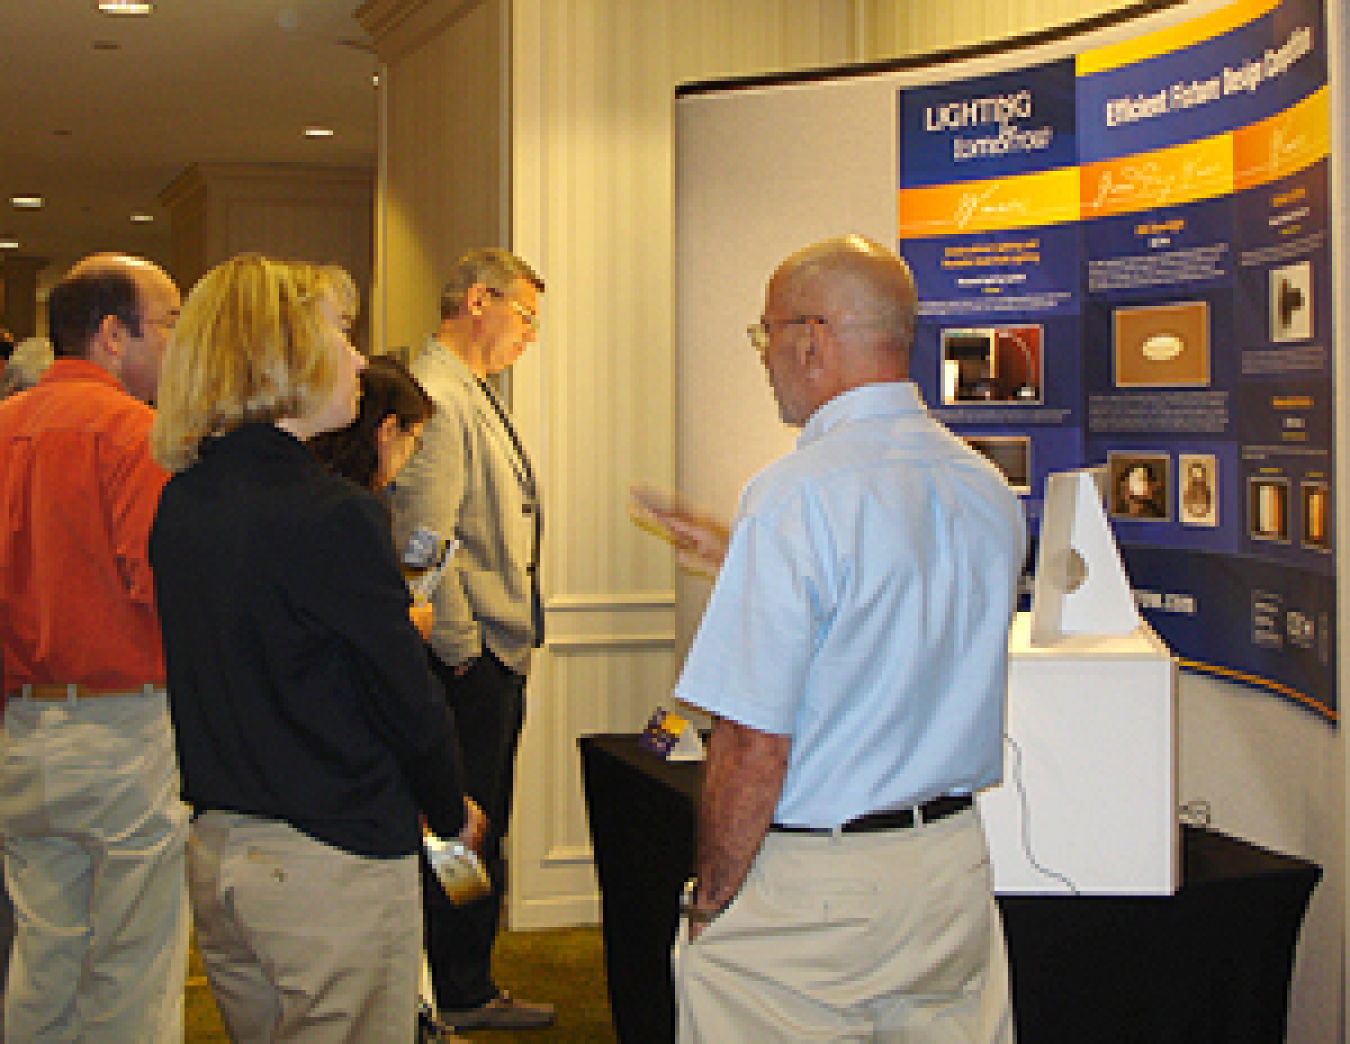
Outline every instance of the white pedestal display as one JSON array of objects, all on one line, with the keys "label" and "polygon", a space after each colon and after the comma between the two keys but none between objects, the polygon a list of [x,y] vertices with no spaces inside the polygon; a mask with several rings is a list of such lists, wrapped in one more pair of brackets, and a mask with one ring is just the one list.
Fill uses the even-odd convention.
[{"label": "white pedestal display", "polygon": [[1163,895],[1174,893],[1179,883],[1179,832],[1176,806],[1175,663],[1164,643],[1143,623],[1128,635],[1073,635],[1031,645],[1031,613],[1018,614],[1010,638],[1010,667],[1003,784],[979,795],[978,803],[989,838],[997,891],[1001,894]]}]

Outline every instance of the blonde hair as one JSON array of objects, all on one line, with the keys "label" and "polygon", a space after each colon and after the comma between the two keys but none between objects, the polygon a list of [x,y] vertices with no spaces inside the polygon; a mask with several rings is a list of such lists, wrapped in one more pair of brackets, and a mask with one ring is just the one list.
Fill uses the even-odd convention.
[{"label": "blonde hair", "polygon": [[293,266],[296,271],[298,285],[305,296],[317,300],[326,296],[334,302],[342,314],[353,317],[360,313],[360,295],[354,279],[345,268],[334,264],[315,265],[298,263]]},{"label": "blonde hair", "polygon": [[208,272],[189,293],[166,349],[158,388],[157,415],[151,433],[151,450],[156,460],[169,471],[181,471],[195,463],[203,440],[251,422],[273,423],[284,418],[301,417],[321,407],[334,386],[338,370],[317,310],[315,266],[286,262],[252,253],[238,255]]}]

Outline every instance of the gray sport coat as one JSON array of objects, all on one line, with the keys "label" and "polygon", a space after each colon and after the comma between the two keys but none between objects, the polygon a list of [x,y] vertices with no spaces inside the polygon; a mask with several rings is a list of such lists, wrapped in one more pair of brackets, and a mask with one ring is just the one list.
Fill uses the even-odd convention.
[{"label": "gray sport coat", "polygon": [[542,620],[536,584],[541,527],[538,489],[528,457],[511,430],[508,417],[460,359],[433,336],[412,363],[412,371],[436,403],[437,410],[425,426],[419,447],[389,490],[397,542],[401,549],[419,525],[462,541],[452,565],[433,596],[436,618],[430,642],[437,656],[448,665],[461,663],[488,648],[507,666],[520,674],[527,674],[532,648],[542,642]]}]

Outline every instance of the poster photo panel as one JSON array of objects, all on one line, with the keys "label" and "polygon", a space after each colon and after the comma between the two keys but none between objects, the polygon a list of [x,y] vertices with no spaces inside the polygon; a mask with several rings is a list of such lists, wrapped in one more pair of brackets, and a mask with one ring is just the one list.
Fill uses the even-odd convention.
[{"label": "poster photo panel", "polygon": [[[1174,576],[1194,558],[1196,589],[1146,606],[1150,625],[1190,663],[1233,669],[1272,694],[1296,693],[1301,706],[1335,705],[1333,665],[1315,664],[1317,692],[1303,691],[1311,675],[1300,650],[1236,641],[1222,629],[1236,582],[1271,584],[1263,569],[1334,572],[1327,507],[1334,503],[1333,361],[1329,107],[1326,10],[1322,0],[1260,2],[1191,4],[980,49],[874,67],[682,88],[677,98],[677,275],[682,491],[724,508],[753,473],[792,443],[773,416],[755,360],[728,361],[725,347],[761,307],[764,280],[779,260],[811,242],[853,231],[897,248],[913,269],[920,299],[910,373],[935,417],[1004,461],[1035,531],[1047,471],[1104,464],[1113,472],[1107,511],[1123,546],[1175,560]],[[752,427],[729,448],[718,431]],[[1297,603],[1309,585],[1290,583],[1288,599]]]}]

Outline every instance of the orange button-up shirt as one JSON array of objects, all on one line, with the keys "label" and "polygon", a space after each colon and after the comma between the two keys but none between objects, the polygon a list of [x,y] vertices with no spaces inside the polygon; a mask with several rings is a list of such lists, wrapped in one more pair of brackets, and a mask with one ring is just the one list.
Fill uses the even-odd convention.
[{"label": "orange button-up shirt", "polygon": [[150,457],[148,437],[155,412],[129,395],[113,375],[84,359],[58,358],[34,388],[0,403],[0,638],[6,695],[26,683],[80,683],[99,689],[131,689],[165,680],[163,656],[147,549],[149,531],[167,474]]}]

